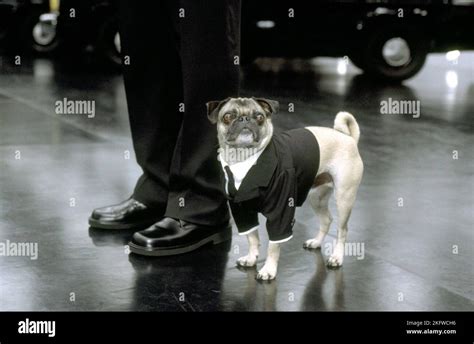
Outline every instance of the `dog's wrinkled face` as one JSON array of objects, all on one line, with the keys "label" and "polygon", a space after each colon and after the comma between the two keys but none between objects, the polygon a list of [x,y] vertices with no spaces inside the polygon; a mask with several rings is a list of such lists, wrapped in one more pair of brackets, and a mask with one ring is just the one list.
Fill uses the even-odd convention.
[{"label": "dog's wrinkled face", "polygon": [[208,117],[213,124],[217,124],[218,138],[221,146],[242,147],[264,147],[271,137],[273,132],[273,128],[271,120],[272,115],[276,113],[278,109],[278,102],[260,98],[228,98],[221,101],[212,101],[207,103]]}]

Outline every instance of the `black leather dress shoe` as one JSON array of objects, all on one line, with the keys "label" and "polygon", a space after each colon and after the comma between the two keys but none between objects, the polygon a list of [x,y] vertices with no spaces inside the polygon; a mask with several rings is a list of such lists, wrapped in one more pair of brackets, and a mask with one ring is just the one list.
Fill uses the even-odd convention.
[{"label": "black leather dress shoe", "polygon": [[140,229],[145,228],[163,218],[164,212],[163,210],[152,209],[132,198],[130,198],[119,204],[94,209],[90,218],[89,219],[89,225],[94,228],[111,229]]},{"label": "black leather dress shoe", "polygon": [[153,256],[162,256],[175,255],[189,252],[209,243],[218,244],[231,239],[232,236],[231,227],[228,223],[218,226],[206,226],[194,224],[182,220],[166,217],[146,230],[135,233],[129,245],[131,252],[142,255]]}]

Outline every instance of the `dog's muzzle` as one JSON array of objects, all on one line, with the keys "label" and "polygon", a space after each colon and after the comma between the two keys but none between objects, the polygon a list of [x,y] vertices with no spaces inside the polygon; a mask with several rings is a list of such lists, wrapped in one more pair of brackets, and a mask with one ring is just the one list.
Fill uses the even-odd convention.
[{"label": "dog's muzzle", "polygon": [[254,128],[255,125],[238,121],[240,122],[234,122],[234,124],[229,128],[226,141],[229,143],[245,144],[254,143],[258,143],[260,139],[260,134],[258,128]]}]

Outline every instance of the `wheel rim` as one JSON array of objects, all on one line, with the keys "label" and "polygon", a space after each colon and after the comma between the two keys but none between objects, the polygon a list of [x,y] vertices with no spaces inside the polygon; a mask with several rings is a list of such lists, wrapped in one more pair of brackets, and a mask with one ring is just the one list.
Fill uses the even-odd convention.
[{"label": "wheel rim", "polygon": [[39,22],[33,27],[32,34],[32,36],[35,43],[42,46],[47,46],[51,44],[54,40],[56,36],[56,31],[54,25],[49,24],[45,23]]},{"label": "wheel rim", "polygon": [[120,34],[117,32],[114,36],[114,46],[116,50],[117,53],[120,53],[121,51],[121,43]]},{"label": "wheel rim", "polygon": [[384,60],[389,66],[396,67],[400,67],[405,65],[410,62],[411,58],[411,53],[410,48],[406,40],[400,37],[395,37],[386,41],[382,49],[382,56]]}]

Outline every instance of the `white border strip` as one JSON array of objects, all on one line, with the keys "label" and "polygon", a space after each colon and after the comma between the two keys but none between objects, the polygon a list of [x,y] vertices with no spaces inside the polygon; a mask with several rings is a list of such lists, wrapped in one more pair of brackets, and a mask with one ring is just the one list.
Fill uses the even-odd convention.
[{"label": "white border strip", "polygon": [[245,232],[239,232],[239,235],[246,235],[258,229],[259,227],[259,225],[256,226]]},{"label": "white border strip", "polygon": [[268,241],[273,244],[281,243],[289,241],[291,238],[292,240],[293,235],[292,235],[287,238],[281,240],[275,241],[270,241],[272,240]]}]

